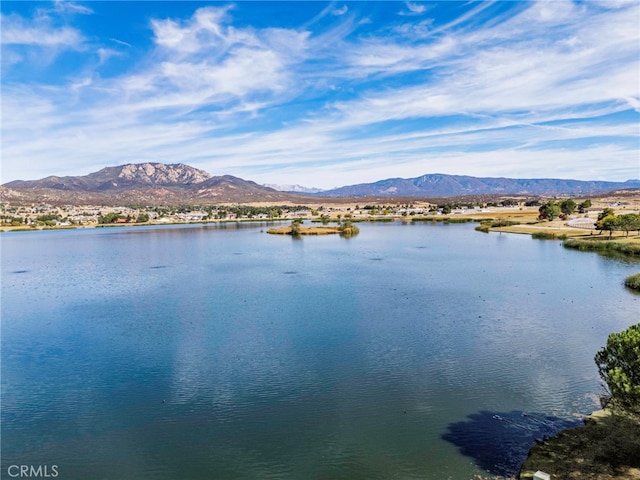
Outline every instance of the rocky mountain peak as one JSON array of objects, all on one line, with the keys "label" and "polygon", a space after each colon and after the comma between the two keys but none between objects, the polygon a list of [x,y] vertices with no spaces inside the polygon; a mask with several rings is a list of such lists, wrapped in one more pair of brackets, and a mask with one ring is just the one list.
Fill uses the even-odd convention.
[{"label": "rocky mountain peak", "polygon": [[121,166],[117,178],[130,182],[143,183],[151,185],[194,184],[200,183],[212,177],[208,172],[183,164],[140,163],[142,164],[128,164]]}]

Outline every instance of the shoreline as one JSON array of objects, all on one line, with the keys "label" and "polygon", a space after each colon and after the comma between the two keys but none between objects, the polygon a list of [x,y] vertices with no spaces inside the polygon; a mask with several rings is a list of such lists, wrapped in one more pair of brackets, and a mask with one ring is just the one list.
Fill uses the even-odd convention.
[{"label": "shoreline", "polygon": [[640,440],[640,425],[637,421],[624,416],[615,415],[606,408],[593,412],[585,418],[583,425],[566,429],[551,437],[535,445],[529,450],[527,458],[523,463],[516,478],[520,480],[532,480],[536,471],[542,471],[551,475],[551,478],[557,480],[579,478],[585,480],[640,480],[640,457],[637,450]]}]

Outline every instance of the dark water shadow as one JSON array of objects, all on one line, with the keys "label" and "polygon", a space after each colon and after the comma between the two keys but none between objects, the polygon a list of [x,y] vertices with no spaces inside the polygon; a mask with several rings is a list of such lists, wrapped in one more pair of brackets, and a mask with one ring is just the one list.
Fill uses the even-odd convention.
[{"label": "dark water shadow", "polygon": [[469,415],[465,421],[453,423],[448,426],[448,432],[442,435],[443,439],[455,445],[462,454],[473,459],[477,466],[491,474],[505,477],[517,475],[522,464],[527,457],[529,449],[538,441],[556,434],[561,430],[582,424],[580,420],[555,417],[517,411],[512,411],[507,413],[497,412],[482,411]]}]

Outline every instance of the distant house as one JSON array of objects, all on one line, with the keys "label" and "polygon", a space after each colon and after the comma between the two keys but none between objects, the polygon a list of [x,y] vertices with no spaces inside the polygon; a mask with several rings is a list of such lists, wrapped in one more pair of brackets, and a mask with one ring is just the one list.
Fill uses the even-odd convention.
[{"label": "distant house", "polygon": [[311,212],[308,210],[300,210],[293,212],[289,212],[288,216],[291,217],[304,217],[309,216]]}]

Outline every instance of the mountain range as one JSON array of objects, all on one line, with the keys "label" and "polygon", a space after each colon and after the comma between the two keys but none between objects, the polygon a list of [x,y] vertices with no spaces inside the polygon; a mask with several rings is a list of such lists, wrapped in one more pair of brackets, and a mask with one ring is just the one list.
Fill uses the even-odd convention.
[{"label": "mountain range", "polygon": [[419,177],[406,179],[398,178],[387,179],[372,183],[368,183],[346,186],[323,192],[319,195],[332,197],[375,196],[392,197],[396,196],[409,197],[443,197],[481,195],[516,195],[545,196],[568,195],[588,195],[621,189],[640,188],[640,180],[629,180],[625,182],[587,181],[545,178],[547,179],[522,179],[466,176],[439,174],[427,174]]},{"label": "mountain range", "polygon": [[277,184],[264,184],[264,186],[275,189],[275,190],[293,193],[312,194],[316,194],[326,191],[323,189],[312,187],[307,187],[296,184],[283,184],[285,185]]},{"label": "mountain range", "polygon": [[563,195],[585,196],[617,190],[640,189],[640,180],[630,180],[623,182],[585,181],[559,179],[529,179],[491,178],[438,174],[429,174],[407,179],[394,178],[320,191],[294,185],[278,186],[279,189],[292,189],[286,192],[229,175],[213,176],[207,172],[184,164],[142,163],[108,167],[84,176],[51,176],[38,180],[9,182],[0,187],[0,197],[3,202],[28,203],[125,205],[242,203],[259,202],[285,202],[301,204],[316,201],[320,198],[357,197],[375,197],[380,198],[409,197],[434,198],[485,195],[552,196]]}]

